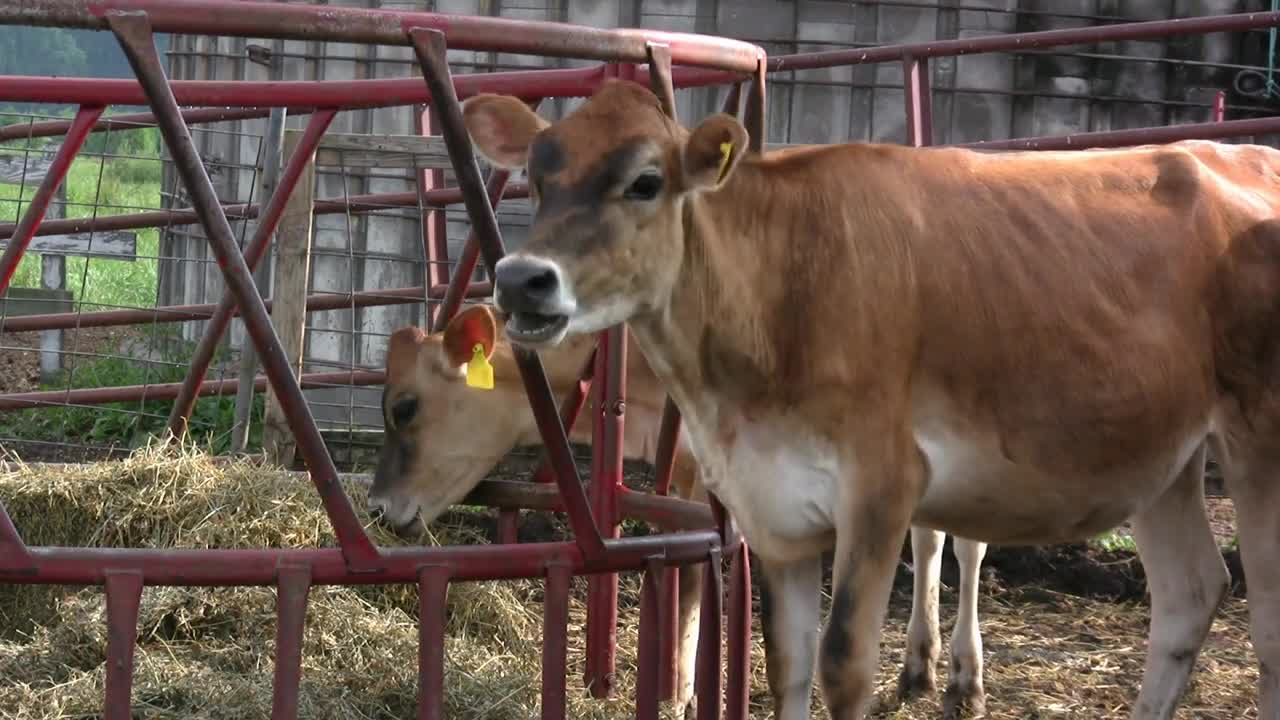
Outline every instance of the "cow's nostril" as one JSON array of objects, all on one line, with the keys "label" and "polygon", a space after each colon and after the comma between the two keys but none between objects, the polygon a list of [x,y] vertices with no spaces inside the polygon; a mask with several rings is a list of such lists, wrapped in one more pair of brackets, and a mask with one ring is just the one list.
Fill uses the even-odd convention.
[{"label": "cow's nostril", "polygon": [[531,276],[527,282],[527,288],[531,291],[538,294],[543,295],[549,294],[555,290],[558,283],[556,273],[549,269],[541,273]]}]

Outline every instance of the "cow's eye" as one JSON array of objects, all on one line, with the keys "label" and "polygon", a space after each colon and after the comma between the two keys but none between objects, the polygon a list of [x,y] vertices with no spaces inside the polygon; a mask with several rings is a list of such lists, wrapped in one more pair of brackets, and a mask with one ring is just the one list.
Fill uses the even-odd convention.
[{"label": "cow's eye", "polygon": [[653,200],[661,190],[663,185],[663,179],[661,175],[655,172],[647,172],[636,178],[628,187],[624,193],[625,198],[633,200]]},{"label": "cow's eye", "polygon": [[418,402],[416,397],[410,396],[399,398],[390,409],[394,427],[400,427],[412,420],[418,408]]}]

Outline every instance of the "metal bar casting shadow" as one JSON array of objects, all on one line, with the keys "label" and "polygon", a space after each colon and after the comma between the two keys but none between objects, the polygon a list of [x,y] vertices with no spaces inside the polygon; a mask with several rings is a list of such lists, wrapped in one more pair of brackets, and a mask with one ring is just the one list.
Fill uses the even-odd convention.
[{"label": "metal bar casting shadow", "polygon": [[[600,333],[596,351],[597,358],[593,431],[592,470],[590,489],[593,512],[601,535],[607,539],[618,537],[618,493],[622,483],[622,442],[624,425],[627,336],[625,325],[617,325]],[[593,575],[588,578],[587,635],[587,656],[584,679],[593,697],[601,699],[611,696],[615,685],[618,592],[618,576],[614,573]]]},{"label": "metal bar casting shadow", "polygon": [[659,604],[665,582],[666,568],[656,561],[648,564],[643,577],[640,599],[640,618],[636,667],[636,679],[635,700],[637,720],[658,720],[660,700],[666,699],[661,696],[660,687],[661,660],[660,655],[661,640],[659,631],[661,620]]},{"label": "metal bar casting shadow", "polygon": [[0,296],[6,292],[20,261],[35,235],[35,231],[42,221],[57,190],[64,180],[76,156],[105,108],[100,106],[86,107],[82,106],[78,110],[64,141],[58,150],[47,173],[28,202],[27,208],[15,229],[0,259]]},{"label": "metal bar casting shadow", "polygon": [[904,92],[907,134],[907,144],[916,147],[933,145],[932,129],[931,82],[929,62],[927,58],[917,58],[909,56],[903,59]]},{"label": "metal bar casting shadow", "polygon": [[270,320],[243,256],[236,246],[234,236],[167,82],[155,45],[149,20],[144,13],[109,13],[106,19],[146,93],[176,167],[198,215],[227,284],[227,291],[241,307],[243,321],[260,357],[265,373],[277,394],[323,504],[348,567],[355,571],[374,571],[380,567],[379,553],[358,521],[338,479],[337,471]]},{"label": "metal bar casting shadow", "polygon": [[696,720],[720,720],[721,693],[721,644],[723,581],[721,563],[721,554],[719,548],[713,548],[704,567],[695,680],[695,692],[697,697]]},{"label": "metal bar casting shadow", "polygon": [[301,674],[301,658],[308,596],[311,583],[311,574],[309,566],[298,564],[281,565],[278,573],[276,606],[277,620],[271,720],[295,720],[297,716]]},{"label": "metal bar casting shadow", "polygon": [[[441,129],[473,229],[477,234],[482,254],[491,274],[496,264],[505,253],[495,214],[485,198],[479,169],[452,82],[446,58],[446,41],[443,32],[424,28],[410,28],[408,32],[430,93],[437,106]],[[576,542],[588,562],[601,559],[606,551],[582,487],[563,426],[560,421],[544,369],[536,353],[516,348],[515,355],[541,436],[550,456]]]},{"label": "metal bar casting shadow", "polygon": [[[288,201],[313,153],[336,114],[337,110],[325,109],[312,115],[293,154],[288,160],[275,190],[261,215],[254,234],[243,253],[244,261],[250,272],[255,271],[268,249]],[[235,295],[224,293],[207,325],[190,361],[190,366],[168,420],[168,428],[172,438],[179,438],[185,433],[198,396],[198,391],[207,374],[208,369],[237,307]]]},{"label": "metal bar casting shadow", "polygon": [[752,612],[751,599],[751,579],[749,553],[746,543],[740,543],[733,553],[729,581],[729,593],[727,614],[726,645],[727,664],[725,720],[748,720],[750,685],[750,662]]},{"label": "metal bar casting shadow", "polygon": [[105,677],[104,720],[130,720],[132,716],[131,707],[132,674],[137,632],[137,623],[143,580],[141,573],[134,571],[107,571],[104,586],[106,601],[108,630]]},{"label": "metal bar casting shadow", "polygon": [[[479,259],[480,245],[476,232],[472,228],[463,246],[457,264],[448,282],[447,288],[435,319],[429,326],[432,332],[441,332],[460,309],[463,300],[472,284],[471,280]],[[485,192],[490,207],[496,210],[510,176],[509,171],[494,167],[485,183]]]},{"label": "metal bar casting shadow", "polygon": [[566,715],[567,641],[569,615],[570,587],[572,579],[572,567],[554,561],[548,568],[545,582],[544,603],[544,638],[542,664],[542,681],[541,720],[564,720]]},{"label": "metal bar casting shadow", "polygon": [[444,656],[446,609],[448,591],[451,574],[447,565],[426,566],[419,572],[419,683],[418,720],[444,720]]}]

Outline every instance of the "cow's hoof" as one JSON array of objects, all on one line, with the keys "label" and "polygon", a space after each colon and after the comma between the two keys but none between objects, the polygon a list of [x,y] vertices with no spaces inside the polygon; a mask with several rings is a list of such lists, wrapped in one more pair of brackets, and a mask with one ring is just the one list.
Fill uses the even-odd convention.
[{"label": "cow's hoof", "polygon": [[899,677],[897,696],[900,701],[905,702],[921,697],[932,696],[936,691],[936,673],[930,669],[914,669],[904,666]]},{"label": "cow's hoof", "polygon": [[964,718],[978,718],[986,716],[985,691],[981,685],[972,685],[964,686],[952,683],[948,685],[943,697],[943,720],[960,720]]}]

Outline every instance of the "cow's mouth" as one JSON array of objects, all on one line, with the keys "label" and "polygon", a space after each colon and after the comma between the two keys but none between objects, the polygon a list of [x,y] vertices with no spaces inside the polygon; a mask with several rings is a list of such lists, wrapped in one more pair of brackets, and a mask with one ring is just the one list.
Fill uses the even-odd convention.
[{"label": "cow's mouth", "polygon": [[547,315],[529,312],[516,312],[509,315],[506,322],[506,331],[508,336],[512,341],[520,344],[531,345],[553,344],[563,337],[568,325],[569,319],[567,315]]}]

